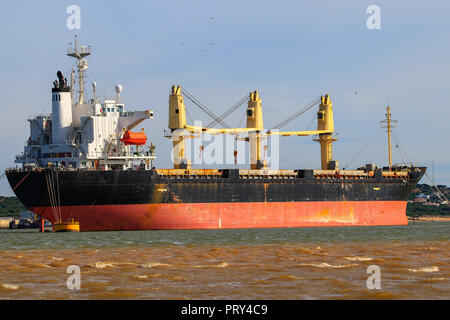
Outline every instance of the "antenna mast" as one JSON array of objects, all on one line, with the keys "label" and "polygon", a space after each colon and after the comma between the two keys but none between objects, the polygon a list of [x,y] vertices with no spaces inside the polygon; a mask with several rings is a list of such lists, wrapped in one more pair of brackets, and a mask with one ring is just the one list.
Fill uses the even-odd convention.
[{"label": "antenna mast", "polygon": [[391,138],[392,128],[394,128],[398,126],[398,121],[391,118],[391,109],[389,105],[388,105],[386,109],[386,119],[380,122],[381,127],[383,128],[387,128],[388,138],[388,149],[389,163],[389,167],[392,167],[392,155],[391,142]]},{"label": "antenna mast", "polygon": [[71,85],[70,83],[71,97],[72,101],[74,101],[74,96],[75,80],[75,71],[72,67],[71,74],[71,79],[70,77]]},{"label": "antenna mast", "polygon": [[84,46],[79,46],[77,37],[75,34],[75,40],[73,48],[69,47],[67,51],[67,55],[77,59],[78,80],[79,86],[79,91],[78,104],[84,104],[84,72],[88,67],[87,60],[84,58],[91,54],[91,46],[86,47]]}]

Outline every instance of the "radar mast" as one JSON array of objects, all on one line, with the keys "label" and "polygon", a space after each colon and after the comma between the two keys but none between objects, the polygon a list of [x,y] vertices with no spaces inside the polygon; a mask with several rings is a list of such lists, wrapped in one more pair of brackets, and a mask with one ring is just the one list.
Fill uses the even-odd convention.
[{"label": "radar mast", "polygon": [[386,109],[386,119],[380,122],[381,127],[387,129],[388,139],[388,150],[389,168],[393,167],[392,166],[392,155],[391,140],[391,136],[392,128],[394,128],[398,126],[398,122],[397,120],[393,120],[391,116],[391,109],[389,105],[388,105]]},{"label": "radar mast", "polygon": [[75,35],[74,47],[69,47],[67,51],[67,55],[77,59],[78,82],[79,88],[78,104],[84,104],[84,72],[88,67],[87,60],[84,58],[91,54],[91,46],[87,47],[83,45],[79,46],[77,36]]}]

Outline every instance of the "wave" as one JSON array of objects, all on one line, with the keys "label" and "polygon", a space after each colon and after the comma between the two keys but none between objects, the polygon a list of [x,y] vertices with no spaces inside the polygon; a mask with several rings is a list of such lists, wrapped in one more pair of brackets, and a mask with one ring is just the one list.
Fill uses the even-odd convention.
[{"label": "wave", "polygon": [[17,285],[10,284],[6,283],[2,283],[0,286],[5,289],[14,290],[20,289],[19,288],[19,286]]},{"label": "wave", "polygon": [[225,262],[220,263],[215,265],[195,265],[191,267],[193,268],[223,268],[229,266],[229,263]]},{"label": "wave", "polygon": [[436,283],[445,282],[450,280],[450,278],[446,277],[427,277],[425,278],[420,280],[420,282],[427,283]]},{"label": "wave", "polygon": [[311,249],[304,247],[299,247],[295,249],[295,252],[301,254],[313,254],[313,251]]},{"label": "wave", "polygon": [[103,269],[109,267],[114,267],[114,264],[113,263],[103,262],[97,262],[91,265],[91,266],[98,269]]},{"label": "wave", "polygon": [[300,266],[310,266],[322,268],[350,268],[356,266],[358,266],[358,264],[354,264],[340,265],[331,265],[327,263],[321,263],[319,264],[300,264]]},{"label": "wave", "polygon": [[344,259],[352,261],[371,261],[374,259],[371,257],[343,257]]},{"label": "wave", "polygon": [[429,267],[426,267],[414,269],[408,269],[408,271],[415,272],[422,272],[426,273],[435,272],[439,272],[439,267],[437,266],[433,266]]},{"label": "wave", "polygon": [[214,267],[221,268],[229,266],[230,265],[226,262],[222,262],[222,263],[215,265],[214,266]]},{"label": "wave", "polygon": [[450,280],[450,278],[446,277],[441,277],[437,278],[434,278],[428,279],[432,282],[440,282]]},{"label": "wave", "polygon": [[269,280],[301,280],[304,278],[293,275],[281,275],[279,276],[275,276],[268,279]]},{"label": "wave", "polygon": [[134,266],[138,265],[136,263],[126,262],[105,262],[99,261],[92,264],[90,264],[87,266],[98,269],[102,269],[110,267],[123,266]]},{"label": "wave", "polygon": [[39,263],[35,265],[38,267],[45,268],[51,268],[51,266],[46,264]]},{"label": "wave", "polygon": [[54,261],[56,262],[49,263],[48,266],[53,267],[63,267],[67,265],[66,263],[62,262]]},{"label": "wave", "polygon": [[171,266],[170,264],[162,263],[154,262],[156,263],[145,263],[140,265],[141,268],[145,268],[162,267],[167,267]]}]

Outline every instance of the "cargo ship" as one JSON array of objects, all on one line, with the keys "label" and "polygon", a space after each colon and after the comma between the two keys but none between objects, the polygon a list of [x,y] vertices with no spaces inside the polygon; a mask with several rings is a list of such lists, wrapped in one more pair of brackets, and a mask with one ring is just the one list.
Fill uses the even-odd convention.
[{"label": "cargo ship", "polygon": [[[6,174],[11,187],[20,201],[31,211],[52,223],[76,221],[82,231],[178,229],[268,228],[346,226],[407,225],[406,208],[408,197],[426,171],[425,167],[392,164],[390,146],[391,117],[389,108],[385,122],[389,139],[389,165],[384,167],[368,164],[354,170],[339,169],[339,162],[333,159],[334,126],[332,101],[328,95],[322,96],[292,117],[316,107],[317,129],[312,131],[280,131],[281,125],[271,130],[264,130],[261,97],[256,90],[240,102],[246,103],[246,126],[242,128],[227,128],[223,118],[230,113],[217,116],[205,107],[180,86],[173,86],[169,95],[169,129],[165,134],[173,143],[173,163],[166,169],[154,168],[155,148],[148,140],[144,130],[132,131],[143,121],[154,118],[153,110],[127,111],[121,100],[122,85],[116,85],[116,98],[100,100],[96,93],[96,83],[92,84],[92,98],[86,100],[84,87],[85,71],[88,67],[86,57],[91,54],[91,47],[79,46],[77,38],[66,54],[77,60],[77,71],[71,70],[69,83],[61,71],[51,90],[52,113],[30,117],[30,136],[25,145],[24,152],[16,157],[16,167],[7,169]],[[233,135],[249,145],[249,168],[195,169],[186,155],[186,141],[204,135]],[[262,154],[264,140],[277,136],[312,136],[320,143],[321,169],[281,169],[269,167]],[[214,120],[212,125],[202,126],[187,125],[186,118],[185,96],[194,102]],[[217,124],[222,124],[223,128],[212,128]]]}]

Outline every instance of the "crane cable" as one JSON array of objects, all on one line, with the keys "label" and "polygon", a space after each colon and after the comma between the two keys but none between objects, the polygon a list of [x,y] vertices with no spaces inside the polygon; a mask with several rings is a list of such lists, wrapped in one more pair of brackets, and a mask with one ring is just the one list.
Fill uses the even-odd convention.
[{"label": "crane cable", "polygon": [[317,105],[318,104],[320,103],[321,99],[319,98],[315,99],[315,100],[304,107],[299,111],[295,113],[286,119],[279,123],[274,126],[273,126],[272,130],[275,129],[280,129],[286,125],[293,120],[297,118],[301,115]]},{"label": "crane cable", "polygon": [[[248,94],[246,94],[246,95],[231,107],[225,112],[219,116],[220,121],[221,120],[224,120],[229,115],[237,109],[246,102],[248,102],[249,98]],[[207,128],[212,127],[217,124],[217,120],[215,120],[206,125]]]},{"label": "crane cable", "polygon": [[191,115],[187,109],[186,107],[185,112],[186,110],[186,114],[190,122],[193,123],[194,121]]},{"label": "crane cable", "polygon": [[344,168],[348,168],[350,164],[352,164],[362,153],[366,152],[369,147],[375,144],[375,143],[381,136],[381,134],[380,134],[383,129],[384,128],[379,128],[375,135],[371,137],[368,141],[355,155],[350,161],[348,161]]},{"label": "crane cable", "polygon": [[399,151],[400,155],[402,159],[402,160],[406,160],[405,163],[409,162],[410,164],[411,162],[411,158],[401,146],[397,137],[394,131],[392,129],[391,134],[392,132],[392,136],[396,144],[396,147]]},{"label": "crane cable", "polygon": [[225,127],[230,128],[230,126],[223,121],[216,115],[199,101],[187,91],[182,87],[180,86],[182,94],[192,102],[203,111],[207,114],[214,120],[221,124],[221,125]]},{"label": "crane cable", "polygon": [[310,130],[312,127],[316,119],[316,115],[314,114],[312,117],[311,121],[310,122],[306,128],[306,130]]},{"label": "crane cable", "polygon": [[240,121],[239,122],[238,127],[243,127],[244,125],[245,120],[246,118],[246,114],[244,113]]}]

